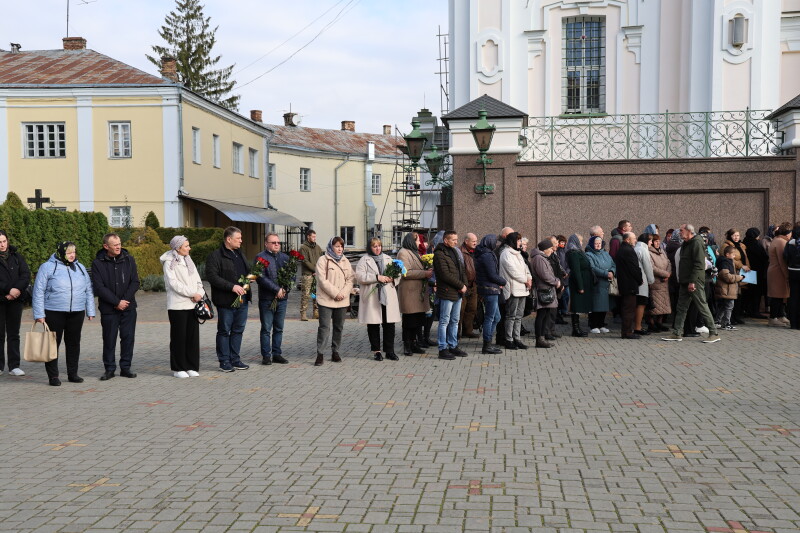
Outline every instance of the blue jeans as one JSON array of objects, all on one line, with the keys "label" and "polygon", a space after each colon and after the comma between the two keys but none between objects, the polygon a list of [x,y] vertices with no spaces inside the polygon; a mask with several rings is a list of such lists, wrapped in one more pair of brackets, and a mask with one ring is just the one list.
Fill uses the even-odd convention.
[{"label": "blue jeans", "polygon": [[288,298],[277,300],[277,307],[274,311],[272,308],[272,301],[264,300],[259,300],[259,311],[261,324],[260,335],[261,357],[269,358],[274,355],[282,355],[281,345]]},{"label": "blue jeans", "polygon": [[497,294],[483,296],[484,305],[483,340],[486,342],[491,342],[496,327],[500,320],[501,316],[498,303],[499,295]]},{"label": "blue jeans", "polygon": [[561,297],[558,304],[558,314],[563,315],[567,315],[569,307],[570,295],[569,287],[565,287]]},{"label": "blue jeans", "polygon": [[438,329],[438,346],[440,351],[450,348],[454,348],[458,346],[457,335],[458,325],[462,300],[460,297],[457,301],[451,301],[442,299],[439,301],[440,307],[440,311]]},{"label": "blue jeans", "polygon": [[216,342],[216,350],[220,366],[223,367],[241,362],[240,355],[240,351],[242,340],[242,335],[245,328],[248,311],[248,303],[244,302],[239,308],[230,308],[218,307],[218,316]]}]

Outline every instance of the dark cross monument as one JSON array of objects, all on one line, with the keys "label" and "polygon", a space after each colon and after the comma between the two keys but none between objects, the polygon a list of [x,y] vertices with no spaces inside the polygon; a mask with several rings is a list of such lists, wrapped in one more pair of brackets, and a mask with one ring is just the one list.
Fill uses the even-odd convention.
[{"label": "dark cross monument", "polygon": [[45,203],[50,203],[50,197],[42,197],[42,189],[35,189],[35,193],[34,197],[30,197],[27,199],[28,203],[33,203],[36,209],[41,209]]}]

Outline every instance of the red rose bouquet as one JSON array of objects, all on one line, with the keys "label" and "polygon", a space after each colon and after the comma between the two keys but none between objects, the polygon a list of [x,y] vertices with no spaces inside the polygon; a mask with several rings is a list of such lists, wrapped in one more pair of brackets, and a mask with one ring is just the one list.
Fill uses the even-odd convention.
[{"label": "red rose bouquet", "polygon": [[[249,274],[240,276],[236,283],[243,286],[246,292],[250,290],[250,284],[258,278],[263,272],[265,268],[269,266],[269,261],[261,257],[257,257],[256,261],[250,270]],[[244,295],[239,295],[233,303],[232,308],[239,308],[244,301]]]}]

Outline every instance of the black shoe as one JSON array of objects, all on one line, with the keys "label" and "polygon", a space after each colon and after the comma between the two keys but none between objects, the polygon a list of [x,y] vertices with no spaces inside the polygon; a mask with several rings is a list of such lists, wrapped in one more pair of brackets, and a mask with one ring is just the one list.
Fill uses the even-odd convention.
[{"label": "black shoe", "polygon": [[343,361],[342,360],[338,352],[333,352],[332,355],[331,361],[335,363],[339,363]]},{"label": "black shoe", "polygon": [[459,347],[449,348],[450,353],[456,356],[461,357],[465,357],[469,354],[468,353],[458,348]]},{"label": "black shoe", "polygon": [[377,361],[383,361],[383,357],[380,351],[374,353],[374,360]]},{"label": "black shoe", "polygon": [[77,375],[71,375],[73,376],[68,376],[68,381],[74,383],[83,383],[84,381],[84,379]]},{"label": "black shoe", "polygon": [[632,340],[641,339],[641,337],[639,334],[635,333],[628,335],[622,335],[623,340],[624,339],[628,339]]},{"label": "black shoe", "polygon": [[262,360],[261,364],[264,365],[272,365],[272,358],[270,357],[263,357]]},{"label": "black shoe", "polygon": [[432,346],[427,342],[428,341],[424,338],[420,337],[416,344],[422,348],[428,348]]},{"label": "black shoe", "polygon": [[49,378],[49,385],[52,386],[60,386],[61,384],[61,382],[59,378],[57,377],[51,377],[53,378]]},{"label": "black shoe", "polygon": [[736,325],[744,325],[745,323],[745,321],[740,318],[732,318],[731,320],[731,324]]},{"label": "black shoe", "polygon": [[274,355],[272,359],[274,363],[279,364],[287,364],[290,362],[284,358],[280,355]]},{"label": "black shoe", "polygon": [[[115,373],[112,371],[107,371],[99,378],[101,381],[105,381],[111,379],[115,377]],[[121,375],[123,375],[122,372]]]},{"label": "black shoe", "polygon": [[549,334],[555,339],[563,338],[561,337],[563,336],[559,333],[555,331],[553,331]]},{"label": "black shoe", "polygon": [[548,334],[544,336],[547,341],[552,341],[556,340],[556,337],[554,335]]},{"label": "black shoe", "polygon": [[386,354],[386,359],[393,361],[398,361],[399,359],[399,358],[395,353],[391,352]]},{"label": "black shoe", "polygon": [[315,361],[314,366],[322,366],[324,361],[324,357],[323,354],[319,353],[318,353]]},{"label": "black shoe", "polygon": [[121,377],[132,378],[136,378],[137,374],[130,371],[130,369],[123,369],[119,372]]},{"label": "black shoe", "polygon": [[517,340],[518,341],[514,341],[514,345],[519,349],[526,349],[529,347],[523,343],[522,342]]},{"label": "black shoe", "polygon": [[448,360],[455,360],[456,357],[447,349],[443,349],[445,350],[440,350],[439,353],[438,357],[439,359]]},{"label": "black shoe", "polygon": [[545,338],[540,336],[536,340],[535,348],[551,348],[553,345],[548,342]]},{"label": "black shoe", "polygon": [[249,365],[246,364],[240,361],[232,365],[234,369],[239,370],[245,370],[249,369]]},{"label": "black shoe", "polygon": [[421,346],[421,345],[414,343],[416,344],[412,344],[411,348],[411,352],[413,353],[420,354],[426,353],[426,352]]},{"label": "black shoe", "polygon": [[556,319],[555,320],[555,324],[561,325],[565,325],[569,323],[563,319],[562,315],[557,315]]},{"label": "black shoe", "polygon": [[501,354],[502,350],[495,348],[493,348],[491,342],[488,342],[484,341],[481,353],[484,354]]},{"label": "black shoe", "polygon": [[647,330],[634,330],[634,334],[640,335],[641,336],[648,335],[651,333]]},{"label": "black shoe", "polygon": [[527,328],[523,327],[521,327],[520,330],[520,335],[525,336],[525,335],[529,335],[531,332]]},{"label": "black shoe", "polygon": [[506,342],[504,343],[505,349],[510,350],[517,350],[518,348],[514,342],[513,341],[511,342]]}]

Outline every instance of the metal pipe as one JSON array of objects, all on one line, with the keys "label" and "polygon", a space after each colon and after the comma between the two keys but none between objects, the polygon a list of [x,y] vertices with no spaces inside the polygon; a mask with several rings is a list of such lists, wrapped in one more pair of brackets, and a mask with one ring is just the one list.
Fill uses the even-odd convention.
[{"label": "metal pipe", "polygon": [[346,164],[350,160],[350,156],[346,154],[345,160],[336,167],[334,172],[334,235],[339,235],[335,233],[335,231],[339,228],[338,219],[338,173],[340,168]]}]

